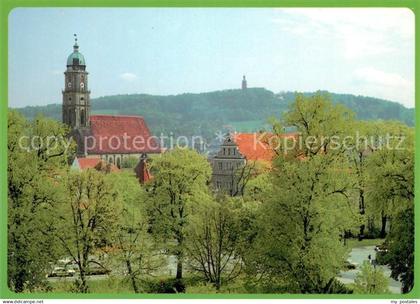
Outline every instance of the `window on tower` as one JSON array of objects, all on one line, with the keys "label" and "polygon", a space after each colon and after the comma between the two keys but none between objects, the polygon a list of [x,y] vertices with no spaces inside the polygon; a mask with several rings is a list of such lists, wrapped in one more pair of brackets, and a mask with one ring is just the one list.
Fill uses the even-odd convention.
[{"label": "window on tower", "polygon": [[85,112],[83,108],[80,113],[81,117],[80,116],[81,125],[84,126],[85,124]]}]

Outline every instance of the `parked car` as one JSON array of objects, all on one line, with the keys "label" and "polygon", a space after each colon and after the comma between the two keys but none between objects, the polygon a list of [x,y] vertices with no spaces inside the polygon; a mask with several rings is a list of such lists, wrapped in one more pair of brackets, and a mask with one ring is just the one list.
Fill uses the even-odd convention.
[{"label": "parked car", "polygon": [[383,243],[384,244],[378,245],[375,247],[375,251],[379,253],[386,253],[388,252],[388,248],[387,244]]},{"label": "parked car", "polygon": [[109,274],[111,271],[107,269],[96,264],[91,264],[86,271],[86,274],[89,275],[100,275]]},{"label": "parked car", "polygon": [[76,272],[75,271],[74,269],[67,269],[63,267],[54,267],[52,271],[48,274],[48,277],[69,277],[74,276]]}]

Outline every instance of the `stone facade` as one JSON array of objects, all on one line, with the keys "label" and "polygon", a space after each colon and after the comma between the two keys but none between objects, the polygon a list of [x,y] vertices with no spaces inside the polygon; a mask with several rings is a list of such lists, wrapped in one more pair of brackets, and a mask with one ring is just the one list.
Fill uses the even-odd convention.
[{"label": "stone facade", "polygon": [[99,158],[107,162],[116,165],[120,169],[124,161],[131,157],[136,158],[140,160],[143,154],[144,153],[137,153],[133,154],[134,153],[130,154],[89,154],[87,157]]},{"label": "stone facade", "polygon": [[65,77],[65,86],[62,92],[63,96],[62,111],[62,119],[65,124],[69,125],[72,129],[85,128],[89,128],[90,102],[90,92],[88,89],[88,73],[86,70],[86,64],[83,55],[78,51],[79,47],[76,40],[73,49],[73,53],[68,57],[67,64],[67,68],[64,73]]},{"label": "stone facade", "polygon": [[238,187],[241,169],[246,165],[246,158],[240,153],[237,145],[231,135],[229,133],[221,145],[218,153],[211,159],[212,171],[212,183],[215,190],[231,195],[235,195],[240,194],[240,190]]}]

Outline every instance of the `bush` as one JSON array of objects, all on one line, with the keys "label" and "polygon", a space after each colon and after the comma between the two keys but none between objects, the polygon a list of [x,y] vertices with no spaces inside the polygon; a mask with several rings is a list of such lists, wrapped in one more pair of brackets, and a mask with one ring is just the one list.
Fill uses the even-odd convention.
[{"label": "bush", "polygon": [[388,253],[381,252],[377,252],[376,255],[376,263],[379,265],[388,265],[390,263],[391,257]]},{"label": "bush", "polygon": [[361,294],[376,294],[389,293],[388,287],[389,283],[389,278],[385,275],[383,271],[378,268],[373,267],[369,262],[365,261],[362,265],[359,272],[356,276],[354,283],[354,293]]},{"label": "bush", "polygon": [[123,158],[121,166],[123,167],[121,168],[135,168],[139,161],[139,158],[134,156],[128,156],[127,158]]},{"label": "bush", "polygon": [[185,284],[182,279],[165,279],[167,280],[160,279],[162,280],[158,280],[147,282],[146,285],[146,292],[149,293],[185,293]]}]

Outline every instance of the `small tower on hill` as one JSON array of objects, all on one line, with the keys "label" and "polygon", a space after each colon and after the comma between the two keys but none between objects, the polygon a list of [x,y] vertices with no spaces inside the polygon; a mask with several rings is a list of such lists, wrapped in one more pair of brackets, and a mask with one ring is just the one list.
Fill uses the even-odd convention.
[{"label": "small tower on hill", "polygon": [[242,90],[246,90],[247,88],[247,81],[245,75],[243,75],[242,86]]}]

